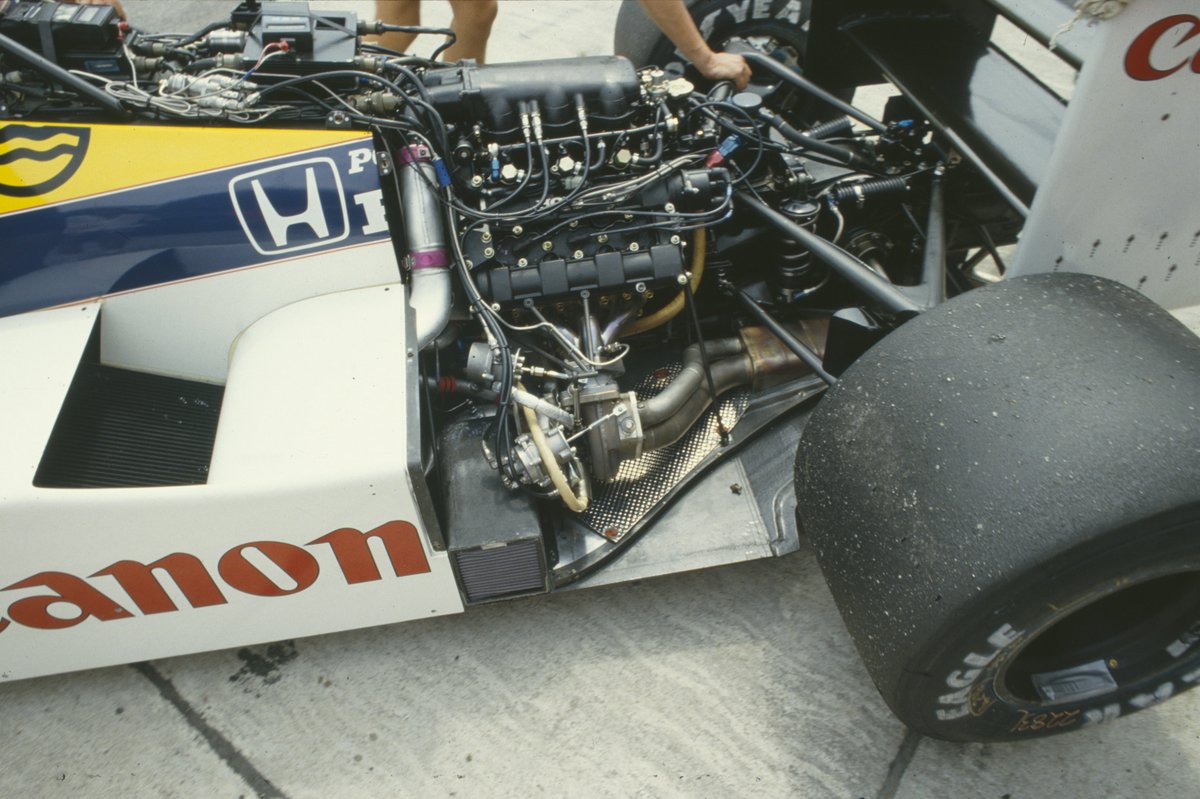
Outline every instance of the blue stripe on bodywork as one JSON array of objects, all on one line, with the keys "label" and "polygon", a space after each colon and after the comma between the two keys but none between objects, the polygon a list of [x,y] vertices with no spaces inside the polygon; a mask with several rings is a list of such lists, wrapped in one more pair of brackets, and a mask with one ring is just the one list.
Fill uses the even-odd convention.
[{"label": "blue stripe on bodywork", "polygon": [[387,233],[369,225],[368,205],[381,213],[378,175],[372,163],[352,162],[349,153],[365,146],[360,141],[177,179],[166,182],[0,216],[0,317],[186,279],[387,238]]}]

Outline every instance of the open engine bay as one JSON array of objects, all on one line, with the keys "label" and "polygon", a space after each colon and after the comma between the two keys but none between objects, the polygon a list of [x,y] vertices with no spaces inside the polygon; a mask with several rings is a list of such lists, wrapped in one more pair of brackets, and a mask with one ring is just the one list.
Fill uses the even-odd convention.
[{"label": "open engine bay", "polygon": [[[756,82],[742,93],[725,84],[701,88],[683,77],[609,57],[487,65],[445,63],[387,51],[362,39],[387,28],[349,14],[315,13],[304,3],[243,3],[231,17],[195,34],[151,34],[117,23],[107,7],[0,2],[0,32],[7,34],[0,90],[6,118],[235,127],[361,129],[371,131],[389,229],[415,321],[410,347],[420,365],[421,468],[470,602],[565,585],[591,572],[634,540],[704,469],[815,396],[872,343],[917,311],[996,277],[997,247],[1012,241],[1021,219],[970,164],[961,160],[915,109],[897,97],[880,120],[856,109],[749,46]],[[488,558],[502,544],[514,560]]]}]

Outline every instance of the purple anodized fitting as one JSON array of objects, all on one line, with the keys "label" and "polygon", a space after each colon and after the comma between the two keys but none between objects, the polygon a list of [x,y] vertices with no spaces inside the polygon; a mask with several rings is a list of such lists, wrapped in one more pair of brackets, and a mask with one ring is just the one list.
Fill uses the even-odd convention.
[{"label": "purple anodized fitting", "polygon": [[450,255],[448,250],[443,248],[409,252],[411,261],[410,267],[412,270],[444,268],[450,265]]},{"label": "purple anodized fitting", "polygon": [[416,144],[403,147],[398,151],[398,158],[402,166],[422,162],[430,162],[432,159],[430,150],[424,145]]}]

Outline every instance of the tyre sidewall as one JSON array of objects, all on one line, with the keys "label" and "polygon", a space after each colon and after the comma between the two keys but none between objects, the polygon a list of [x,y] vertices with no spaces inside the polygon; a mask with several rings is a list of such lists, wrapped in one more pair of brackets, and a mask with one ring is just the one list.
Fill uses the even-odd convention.
[{"label": "tyre sidewall", "polygon": [[1200,571],[1200,504],[1160,515],[1113,532],[1009,582],[1002,591],[987,598],[934,640],[938,643],[914,654],[887,700],[897,714],[922,733],[945,740],[1023,740],[1066,732],[1119,718],[1154,705],[1191,688],[1200,678],[1200,643],[1194,644],[1165,670],[1116,687],[1103,695],[1049,705],[1024,701],[1004,690],[1001,684],[1005,669],[1037,634],[1103,596],[1147,580],[1188,571]]},{"label": "tyre sidewall", "polygon": [[[698,0],[688,3],[690,13],[705,40],[715,47],[719,47],[731,37],[748,33],[773,36],[796,48],[800,57],[804,54],[806,33],[802,26],[808,20],[810,0],[748,0]],[[675,47],[665,36],[658,36],[644,52],[634,52],[632,48],[628,54],[637,67],[652,64],[666,67],[676,63],[681,70],[685,64]]]}]

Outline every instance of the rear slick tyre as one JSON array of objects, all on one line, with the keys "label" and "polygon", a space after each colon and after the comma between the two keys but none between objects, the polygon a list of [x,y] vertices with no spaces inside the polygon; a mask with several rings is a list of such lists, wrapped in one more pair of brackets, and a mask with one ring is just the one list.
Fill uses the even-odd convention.
[{"label": "rear slick tyre", "polygon": [[886,702],[905,724],[932,737],[964,741],[1018,740],[1078,729],[1150,707],[1192,687],[1200,678],[1200,340],[1163,310],[1125,286],[1088,275],[1050,274],[1017,279],[968,293],[911,320],[866,353],[823,398],[804,431],[796,460],[798,515],[865,665]]}]

